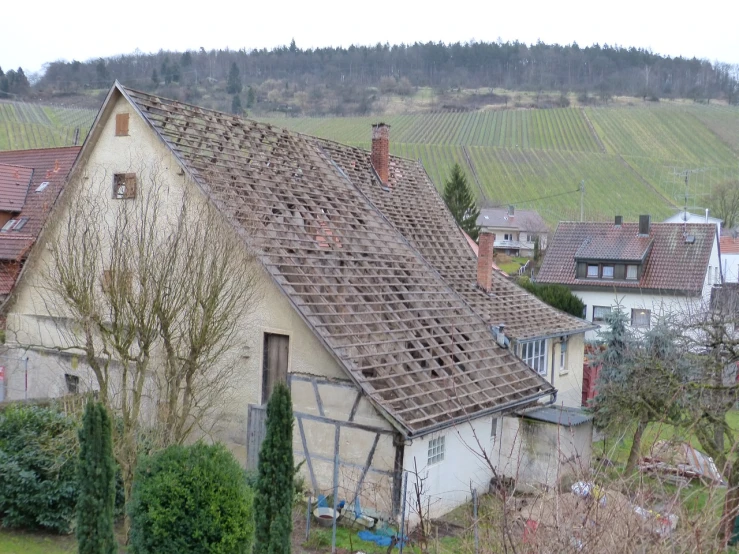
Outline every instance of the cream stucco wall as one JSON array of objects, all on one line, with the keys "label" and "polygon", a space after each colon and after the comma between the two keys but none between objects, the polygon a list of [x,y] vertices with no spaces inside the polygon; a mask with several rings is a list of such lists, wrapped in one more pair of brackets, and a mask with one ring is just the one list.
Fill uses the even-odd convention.
[{"label": "cream stucco wall", "polygon": [[[554,385],[557,390],[557,404],[578,408],[581,404],[585,334],[581,333],[564,337],[546,338],[546,352],[545,356],[546,374],[541,374],[547,381]],[[567,345],[563,366],[561,356],[562,340],[566,340]],[[514,351],[520,356],[521,350],[521,345],[517,344]]]}]

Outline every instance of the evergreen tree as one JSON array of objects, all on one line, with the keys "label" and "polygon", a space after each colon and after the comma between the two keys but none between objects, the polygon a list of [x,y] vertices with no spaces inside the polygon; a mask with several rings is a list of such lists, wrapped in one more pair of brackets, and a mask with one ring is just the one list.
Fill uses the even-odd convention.
[{"label": "evergreen tree", "polygon": [[234,95],[232,99],[231,112],[237,115],[242,115],[243,111],[241,101],[239,95]]},{"label": "evergreen tree", "polygon": [[236,63],[232,62],[228,77],[227,86],[227,92],[230,94],[238,94],[242,91],[243,87],[240,77],[239,69]]},{"label": "evergreen tree", "polygon": [[292,504],[294,492],[294,478],[292,435],[293,417],[290,391],[284,383],[278,383],[269,401],[267,409],[267,431],[259,456],[258,474],[254,502],[255,528],[255,541],[253,554],[289,554],[291,550],[292,512]]},{"label": "evergreen tree", "polygon": [[155,67],[152,71],[151,80],[155,87],[158,86],[160,81],[158,72],[157,71]]},{"label": "evergreen tree", "polygon": [[79,433],[80,447],[78,474],[79,496],[77,506],[77,525],[76,532],[79,554],[115,554],[118,550],[113,528],[115,491],[115,465],[112,448],[111,420],[103,403],[89,401],[85,409],[82,428]]},{"label": "evergreen tree", "polygon": [[480,226],[477,225],[476,221],[480,213],[479,209],[476,205],[474,197],[468,185],[466,177],[459,164],[455,164],[452,169],[450,178],[445,182],[443,194],[443,198],[447,206],[457,223],[473,240],[477,241],[480,230]]},{"label": "evergreen tree", "polygon": [[256,95],[254,90],[253,87],[249,86],[247,92],[247,108],[252,108],[256,101]]},{"label": "evergreen tree", "polygon": [[533,258],[535,262],[538,262],[541,255],[540,244],[540,239],[538,235],[536,235],[534,241]]}]

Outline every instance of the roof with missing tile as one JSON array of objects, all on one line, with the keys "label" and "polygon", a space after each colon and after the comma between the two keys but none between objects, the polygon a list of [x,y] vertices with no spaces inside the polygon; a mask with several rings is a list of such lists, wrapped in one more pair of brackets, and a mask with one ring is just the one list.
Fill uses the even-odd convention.
[{"label": "roof with missing tile", "polygon": [[[558,283],[572,286],[636,288],[646,290],[670,291],[695,295],[702,292],[709,261],[716,237],[717,227],[712,223],[651,223],[649,236],[639,236],[639,223],[624,223],[620,226],[601,222],[560,222],[548,246],[544,261],[537,276],[537,283]],[[644,267],[639,279],[634,281],[615,281],[611,279],[576,278],[576,261],[591,261],[633,262],[644,256]]]},{"label": "roof with missing tile", "polygon": [[26,185],[27,192],[21,207],[12,217],[16,223],[6,231],[0,233],[0,297],[9,294],[14,286],[22,264],[42,229],[50,212],[64,185],[67,175],[80,151],[80,147],[64,147],[28,150],[0,151],[0,165],[27,168],[30,181]]},{"label": "roof with missing tile", "polygon": [[[412,235],[403,223],[403,213],[393,213],[393,204],[373,204],[370,191],[383,191],[365,151],[345,148],[264,124],[115,86],[111,94],[118,90],[128,98],[234,226],[249,230],[244,236],[274,280],[306,322],[369,397],[408,435],[418,435],[481,415],[525,405],[552,392],[553,388],[519,359],[496,343],[485,321],[459,290],[440,274],[445,248],[461,249],[450,257],[465,260],[463,267],[455,264],[458,280],[466,279],[474,290],[475,257],[458,228],[445,221],[430,236]],[[424,174],[413,162],[392,158],[390,195],[404,198],[422,192],[434,204],[438,198]],[[409,226],[413,226],[411,215],[420,200],[416,196],[406,208]],[[455,235],[451,241],[444,236],[451,229]]]}]

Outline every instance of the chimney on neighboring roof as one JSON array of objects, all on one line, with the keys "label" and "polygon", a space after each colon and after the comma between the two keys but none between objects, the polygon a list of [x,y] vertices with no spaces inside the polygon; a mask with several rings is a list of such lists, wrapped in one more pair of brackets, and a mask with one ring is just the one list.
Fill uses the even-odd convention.
[{"label": "chimney on neighboring roof", "polygon": [[477,273],[477,280],[478,286],[486,292],[490,292],[492,288],[492,266],[494,259],[494,248],[495,234],[484,229],[479,233],[478,248]]},{"label": "chimney on neighboring roof", "polygon": [[615,226],[619,226],[620,227],[623,223],[623,216],[619,215],[616,215],[615,218]]},{"label": "chimney on neighboring roof", "polygon": [[513,219],[515,215],[515,209],[514,205],[509,205],[508,208],[508,215],[509,219]]},{"label": "chimney on neighboring roof", "polygon": [[383,185],[388,185],[389,173],[389,130],[390,126],[383,123],[372,124],[371,162]]},{"label": "chimney on neighboring roof", "polygon": [[649,235],[650,231],[650,225],[651,219],[650,215],[639,215],[639,235]]}]

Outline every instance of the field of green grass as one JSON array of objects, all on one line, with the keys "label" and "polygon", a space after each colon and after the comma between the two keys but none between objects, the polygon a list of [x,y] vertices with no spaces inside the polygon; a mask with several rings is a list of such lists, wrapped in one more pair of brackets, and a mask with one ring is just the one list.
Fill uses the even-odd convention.
[{"label": "field of green grass", "polygon": [[391,150],[393,154],[421,161],[433,182],[441,189],[452,165],[460,162],[481,203],[514,204],[521,209],[536,209],[551,226],[562,220],[580,218],[579,182],[585,181],[584,212],[588,220],[609,220],[617,213],[633,221],[639,214],[648,213],[657,221],[665,218],[684,205],[686,191],[682,171],[692,169],[688,190],[688,205],[697,209],[706,207],[713,186],[739,174],[739,109],[725,106],[706,106],[681,103],[643,104],[634,105],[620,104],[606,107],[502,110],[459,113],[427,113],[379,117],[271,118],[264,121],[301,132],[369,149],[370,124],[382,119],[391,126]]},{"label": "field of green grass", "polygon": [[0,102],[0,150],[11,150],[37,148],[67,146],[74,145],[77,137],[77,144],[82,144],[87,134],[96,114],[95,110],[50,106],[19,102]]},{"label": "field of green grass", "polygon": [[[562,220],[580,219],[579,182],[585,182],[584,215],[587,220],[609,220],[617,213],[632,221],[643,212],[660,221],[684,205],[686,190],[682,171],[691,169],[687,204],[696,210],[706,207],[713,186],[739,175],[739,108],[674,102],[646,103],[634,100],[604,107],[494,110],[451,113],[430,112],[383,116],[298,118],[290,117],[260,118],[268,123],[366,149],[370,148],[370,124],[382,120],[391,125],[391,153],[420,161],[439,190],[454,163],[461,164],[481,204],[514,204],[520,209],[536,209],[551,226]],[[79,127],[78,143],[83,142],[96,111],[12,102],[0,102],[0,150],[71,145]]]}]

